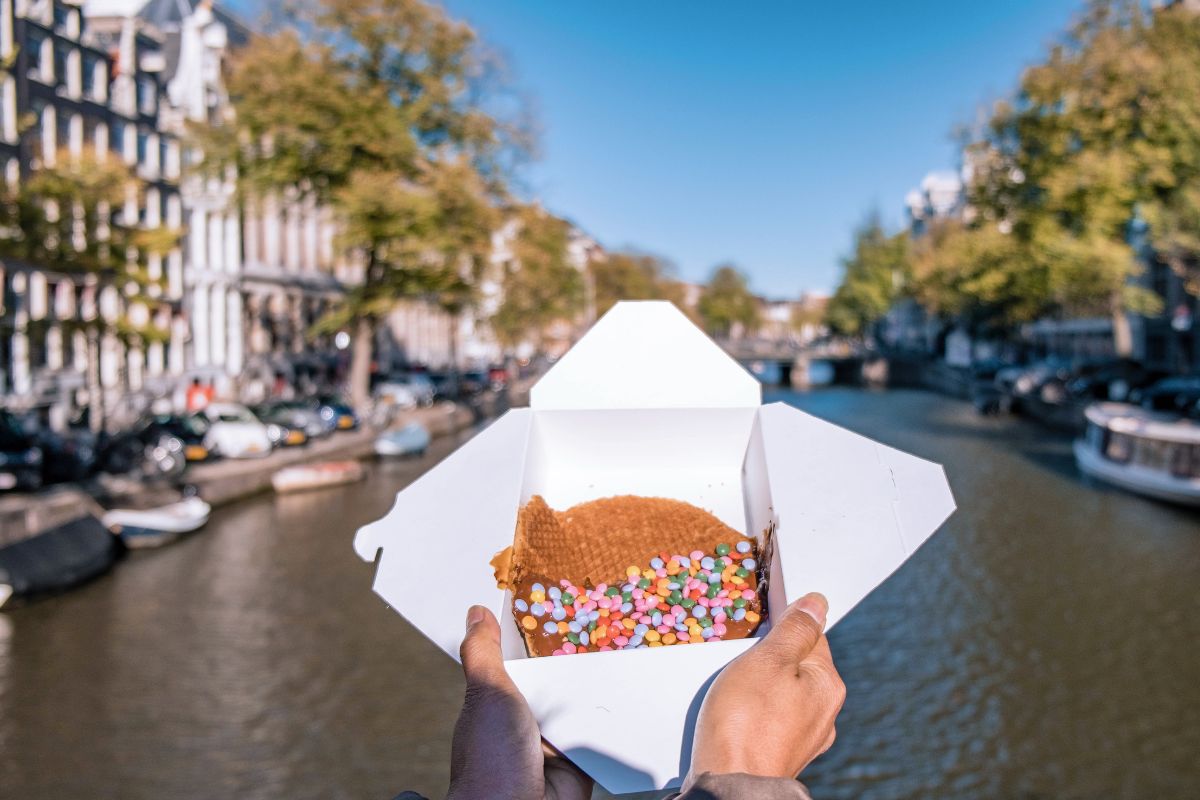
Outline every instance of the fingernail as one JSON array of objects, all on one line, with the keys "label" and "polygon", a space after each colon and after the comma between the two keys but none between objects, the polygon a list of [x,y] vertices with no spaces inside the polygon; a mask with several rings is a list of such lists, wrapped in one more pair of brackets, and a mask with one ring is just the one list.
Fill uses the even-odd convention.
[{"label": "fingernail", "polygon": [[473,605],[468,611],[466,622],[466,628],[468,631],[475,625],[484,620],[486,613],[486,609],[478,605]]},{"label": "fingernail", "polygon": [[806,595],[796,602],[796,607],[801,611],[809,615],[823,628],[826,622],[828,607],[828,601],[822,594],[814,592]]}]

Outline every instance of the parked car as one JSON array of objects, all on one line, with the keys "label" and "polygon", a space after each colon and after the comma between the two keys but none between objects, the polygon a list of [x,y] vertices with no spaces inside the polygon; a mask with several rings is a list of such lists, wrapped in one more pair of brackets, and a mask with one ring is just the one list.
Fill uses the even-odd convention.
[{"label": "parked car", "polygon": [[187,462],[201,462],[218,457],[220,453],[211,449],[205,442],[210,426],[209,422],[203,415],[194,413],[185,415],[171,414],[157,414],[144,418],[140,424],[144,426],[152,433],[164,433],[179,438],[184,444],[184,457]]},{"label": "parked car", "polygon": [[291,400],[264,404],[259,415],[263,421],[272,422],[297,430],[302,430],[309,440],[329,435],[335,427],[333,424],[327,424],[320,414],[318,405],[315,401],[303,400]]},{"label": "parked car", "polygon": [[398,383],[404,386],[414,397],[418,405],[425,406],[431,405],[435,401],[436,389],[428,374],[421,372],[410,372],[401,376],[397,379],[388,383]]},{"label": "parked car", "polygon": [[274,447],[290,447],[307,445],[309,437],[303,424],[297,424],[295,415],[285,409],[278,409],[274,404],[263,404],[251,408],[252,413],[262,422],[266,425],[268,437]]},{"label": "parked car", "polygon": [[390,380],[377,384],[374,394],[377,401],[390,407],[402,409],[415,409],[419,404],[417,396],[405,383]]},{"label": "parked car", "polygon": [[42,475],[43,453],[36,443],[35,437],[24,429],[17,417],[9,412],[0,410],[0,490],[36,490],[42,486]]},{"label": "parked car", "polygon": [[147,479],[160,479],[173,480],[181,477],[186,466],[186,445],[183,439],[168,428],[154,422],[151,417],[140,421],[131,428],[109,435],[102,436],[98,442],[95,466],[98,471],[118,475],[132,474]]},{"label": "parked car", "polygon": [[224,458],[248,458],[263,457],[270,454],[273,447],[266,427],[246,406],[230,403],[214,403],[207,406],[202,412],[211,426],[205,440],[210,449],[215,448]]},{"label": "parked car", "polygon": [[318,412],[327,425],[332,424],[334,429],[342,431],[357,429],[359,425],[359,417],[352,407],[343,399],[335,395],[322,395],[317,398]]},{"label": "parked car", "polygon": [[460,383],[458,373],[451,371],[445,372],[434,372],[429,374],[429,378],[434,388],[436,400],[457,400],[460,395]]},{"label": "parked car", "polygon": [[501,391],[507,386],[509,379],[509,375],[507,369],[501,365],[493,365],[488,370],[488,380],[491,387],[494,391]]},{"label": "parked car", "polygon": [[490,384],[487,370],[471,370],[463,373],[459,382],[460,397],[471,397],[479,394],[488,389]]},{"label": "parked car", "polygon": [[1133,399],[1147,410],[1166,412],[1193,419],[1200,419],[1200,377],[1173,377],[1159,381],[1146,389],[1136,393]]},{"label": "parked car", "polygon": [[1122,358],[1089,363],[1080,367],[1064,386],[1071,396],[1077,399],[1086,400],[1125,402],[1133,392],[1147,387],[1167,377],[1166,372],[1151,369],[1132,359]]}]

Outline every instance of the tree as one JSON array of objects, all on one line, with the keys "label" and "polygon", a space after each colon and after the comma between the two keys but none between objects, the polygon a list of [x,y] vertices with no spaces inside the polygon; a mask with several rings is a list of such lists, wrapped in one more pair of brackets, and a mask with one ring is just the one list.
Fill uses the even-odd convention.
[{"label": "tree", "polygon": [[712,336],[729,337],[736,327],[749,331],[757,328],[759,321],[759,311],[758,302],[749,289],[747,278],[734,264],[723,264],[715,268],[698,301],[698,311],[705,328]]},{"label": "tree", "polygon": [[490,321],[494,332],[502,345],[512,348],[529,339],[540,351],[547,328],[556,322],[571,322],[584,310],[584,273],[570,260],[569,249],[571,227],[569,223],[548,213],[537,205],[520,207],[516,214],[518,228],[513,246],[513,259],[502,267],[503,299]]},{"label": "tree", "polygon": [[106,421],[102,393],[99,389],[98,339],[102,335],[115,333],[133,345],[168,340],[171,332],[153,321],[169,308],[165,295],[167,276],[151,272],[150,257],[166,255],[180,241],[180,232],[163,227],[145,228],[126,206],[138,184],[131,169],[118,159],[62,151],[53,160],[54,166],[43,166],[19,183],[0,182],[0,260],[60,273],[118,292],[125,308],[104,314],[95,302],[91,311],[81,310],[79,319],[61,323],[65,329],[84,332],[88,339],[89,418],[93,427],[100,431]]},{"label": "tree", "polygon": [[651,254],[628,252],[613,252],[589,265],[594,291],[596,315],[602,315],[618,302],[624,300],[667,300],[682,308],[684,297],[683,287],[675,277],[672,266],[667,262]]},{"label": "tree", "polygon": [[442,307],[465,308],[469,299],[459,282],[477,261],[483,235],[494,219],[494,204],[505,194],[505,154],[519,144],[516,130],[488,111],[485,63],[469,26],[450,20],[440,8],[420,0],[316,0],[290,10],[289,26],[255,40],[233,58],[228,82],[234,113],[233,124],[200,133],[198,143],[214,169],[234,165],[248,196],[309,195],[335,210],[341,229],[340,244],[360,260],[364,277],[319,324],[325,329],[347,326],[354,330],[349,392],[357,404],[367,400],[372,345],[378,323],[401,299],[437,299],[440,291],[455,296]]},{"label": "tree", "polygon": [[[981,141],[973,146],[976,175],[970,203],[981,215],[973,229],[988,239],[990,253],[1009,255],[986,288],[1009,286],[1003,305],[1018,312],[1012,319],[1029,319],[1049,313],[1107,313],[1113,318],[1115,350],[1125,356],[1131,352],[1133,343],[1125,311],[1153,311],[1155,297],[1130,282],[1141,271],[1128,237],[1139,203],[1149,199],[1164,165],[1172,162],[1166,137],[1152,128],[1163,120],[1155,108],[1164,101],[1162,60],[1150,45],[1149,31],[1155,16],[1136,0],[1093,0],[1063,42],[1053,48],[1045,61],[1025,72],[1015,102],[999,104]],[[1012,243],[1000,243],[995,232],[1013,237]]]},{"label": "tree", "polygon": [[873,214],[855,231],[853,253],[843,261],[843,278],[826,308],[825,321],[833,332],[848,336],[863,336],[872,325],[885,315],[908,283],[910,271],[907,233],[887,235],[877,214]]}]

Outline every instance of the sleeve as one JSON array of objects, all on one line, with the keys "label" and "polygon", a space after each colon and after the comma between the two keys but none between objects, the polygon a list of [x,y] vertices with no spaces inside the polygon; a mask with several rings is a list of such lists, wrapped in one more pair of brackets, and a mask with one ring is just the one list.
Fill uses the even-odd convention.
[{"label": "sleeve", "polygon": [[743,800],[747,798],[755,798],[759,800],[812,800],[807,790],[799,781],[789,779],[760,777],[741,773],[733,774],[723,774],[703,773],[692,782],[685,791],[671,796],[665,800]]}]

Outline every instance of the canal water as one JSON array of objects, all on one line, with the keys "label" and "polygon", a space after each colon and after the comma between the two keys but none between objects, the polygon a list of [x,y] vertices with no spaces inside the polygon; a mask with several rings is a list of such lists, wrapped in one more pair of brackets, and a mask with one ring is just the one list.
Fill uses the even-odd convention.
[{"label": "canal water", "polygon": [[[977,417],[968,405],[925,393],[833,390],[782,397],[799,407],[893,445],[945,463],[961,509],[941,531],[830,634],[834,655],[849,688],[836,743],[804,776],[816,798],[1193,798],[1200,782],[1200,515],[1089,484],[1075,473],[1067,441],[1018,420]],[[205,531],[161,551],[135,553],[110,574],[72,593],[0,615],[0,798],[344,798],[386,800],[407,787],[437,797],[446,789],[450,734],[463,687],[451,663],[368,590],[372,570],[351,553],[352,531],[387,511],[394,493],[454,445],[442,441],[426,461],[378,465],[360,486],[305,495],[259,498],[219,510]],[[455,556],[431,541],[414,543],[410,568],[434,585],[438,570]]]}]

